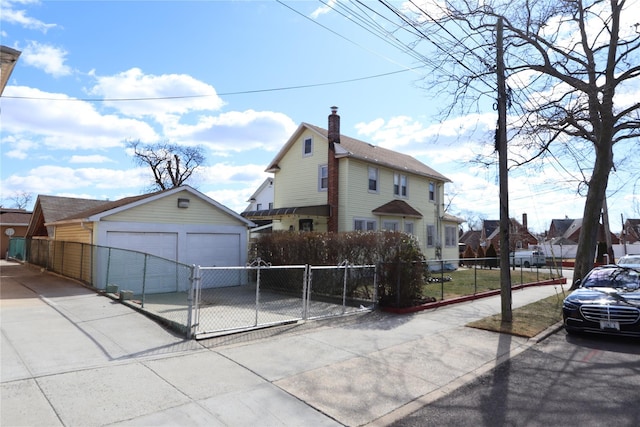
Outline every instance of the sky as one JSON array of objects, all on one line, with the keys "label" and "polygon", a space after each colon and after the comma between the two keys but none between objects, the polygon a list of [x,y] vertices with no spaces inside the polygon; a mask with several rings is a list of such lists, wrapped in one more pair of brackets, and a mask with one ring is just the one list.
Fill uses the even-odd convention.
[{"label": "sky", "polygon": [[[300,123],[305,122],[326,128],[331,106],[339,106],[342,134],[414,156],[453,181],[445,187],[447,212],[468,219],[499,219],[499,191],[497,154],[492,152],[496,115],[489,98],[472,114],[441,116],[442,108],[452,101],[444,94],[427,90],[422,83],[431,76],[412,56],[385,42],[331,7],[336,1],[66,1],[2,0],[0,13],[2,44],[22,52],[0,100],[1,205],[9,208],[17,195],[32,194],[30,210],[38,194],[111,200],[141,194],[150,189],[151,170],[135,164],[126,142],[167,142],[201,146],[207,162],[188,184],[238,213],[245,209],[252,194],[269,175],[264,170]],[[530,230],[543,233],[555,218],[582,218],[585,197],[557,164],[514,169],[509,174],[510,216],[520,220],[526,212]],[[639,171],[632,161],[612,174],[607,200],[612,231],[621,230],[621,218],[640,218],[640,196],[634,187]],[[472,162],[477,153],[486,155],[491,165]],[[640,98],[640,82],[629,96]],[[636,139],[623,148],[640,146]]]}]

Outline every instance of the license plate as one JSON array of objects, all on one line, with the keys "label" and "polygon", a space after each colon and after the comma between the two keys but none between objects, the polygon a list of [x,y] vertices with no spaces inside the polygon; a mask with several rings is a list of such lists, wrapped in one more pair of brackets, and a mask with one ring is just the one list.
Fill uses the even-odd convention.
[{"label": "license plate", "polygon": [[600,321],[600,325],[601,329],[607,329],[620,330],[619,322],[615,321]]}]

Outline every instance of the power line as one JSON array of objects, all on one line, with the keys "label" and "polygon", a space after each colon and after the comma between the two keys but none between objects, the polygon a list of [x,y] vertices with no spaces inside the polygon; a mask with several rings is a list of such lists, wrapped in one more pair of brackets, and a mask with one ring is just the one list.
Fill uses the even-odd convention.
[{"label": "power line", "polygon": [[240,91],[234,92],[224,92],[212,94],[186,95],[158,97],[132,98],[65,98],[35,97],[7,96],[3,95],[2,98],[53,101],[68,101],[75,102],[79,101],[88,102],[122,102],[139,101],[162,100],[185,99],[210,97],[215,96],[228,96],[267,92],[271,92],[300,89],[325,86],[341,84],[377,78],[413,71],[423,67],[412,68],[388,72],[369,76],[330,82],[273,88]]}]

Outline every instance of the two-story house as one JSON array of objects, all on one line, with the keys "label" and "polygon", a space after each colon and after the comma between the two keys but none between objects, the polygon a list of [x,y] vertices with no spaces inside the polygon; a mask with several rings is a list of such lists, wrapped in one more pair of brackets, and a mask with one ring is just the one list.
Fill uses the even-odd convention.
[{"label": "two-story house", "polygon": [[328,119],[328,130],[306,123],[302,123],[267,167],[266,171],[274,173],[274,208],[246,212],[242,215],[254,221],[269,219],[273,221],[273,230],[335,232],[393,230],[407,232],[417,237],[427,258],[458,259],[458,227],[461,220],[444,212],[444,185],[449,179],[411,156],[377,146],[340,134],[340,117],[337,113],[337,107],[333,107]]}]

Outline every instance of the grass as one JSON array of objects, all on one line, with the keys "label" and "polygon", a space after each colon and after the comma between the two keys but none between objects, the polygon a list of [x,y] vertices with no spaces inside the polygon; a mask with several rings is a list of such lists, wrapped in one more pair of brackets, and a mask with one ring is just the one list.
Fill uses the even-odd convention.
[{"label": "grass", "polygon": [[468,324],[466,326],[495,332],[506,333],[527,338],[531,338],[553,325],[562,320],[562,303],[564,296],[560,293],[516,309],[512,310],[512,323],[502,322],[502,318],[501,314],[494,315]]},{"label": "grass", "polygon": [[[486,291],[500,289],[500,269],[461,268],[457,270],[449,273],[444,273],[444,277],[449,276],[453,280],[443,283],[431,283],[423,285],[422,294],[425,297],[432,297],[437,300],[454,298],[468,295],[472,295]],[[519,284],[536,282],[553,278],[549,271],[545,270],[531,271],[533,272],[516,269],[511,271],[512,285]],[[431,277],[438,278],[442,276],[438,273],[434,273]]]}]

